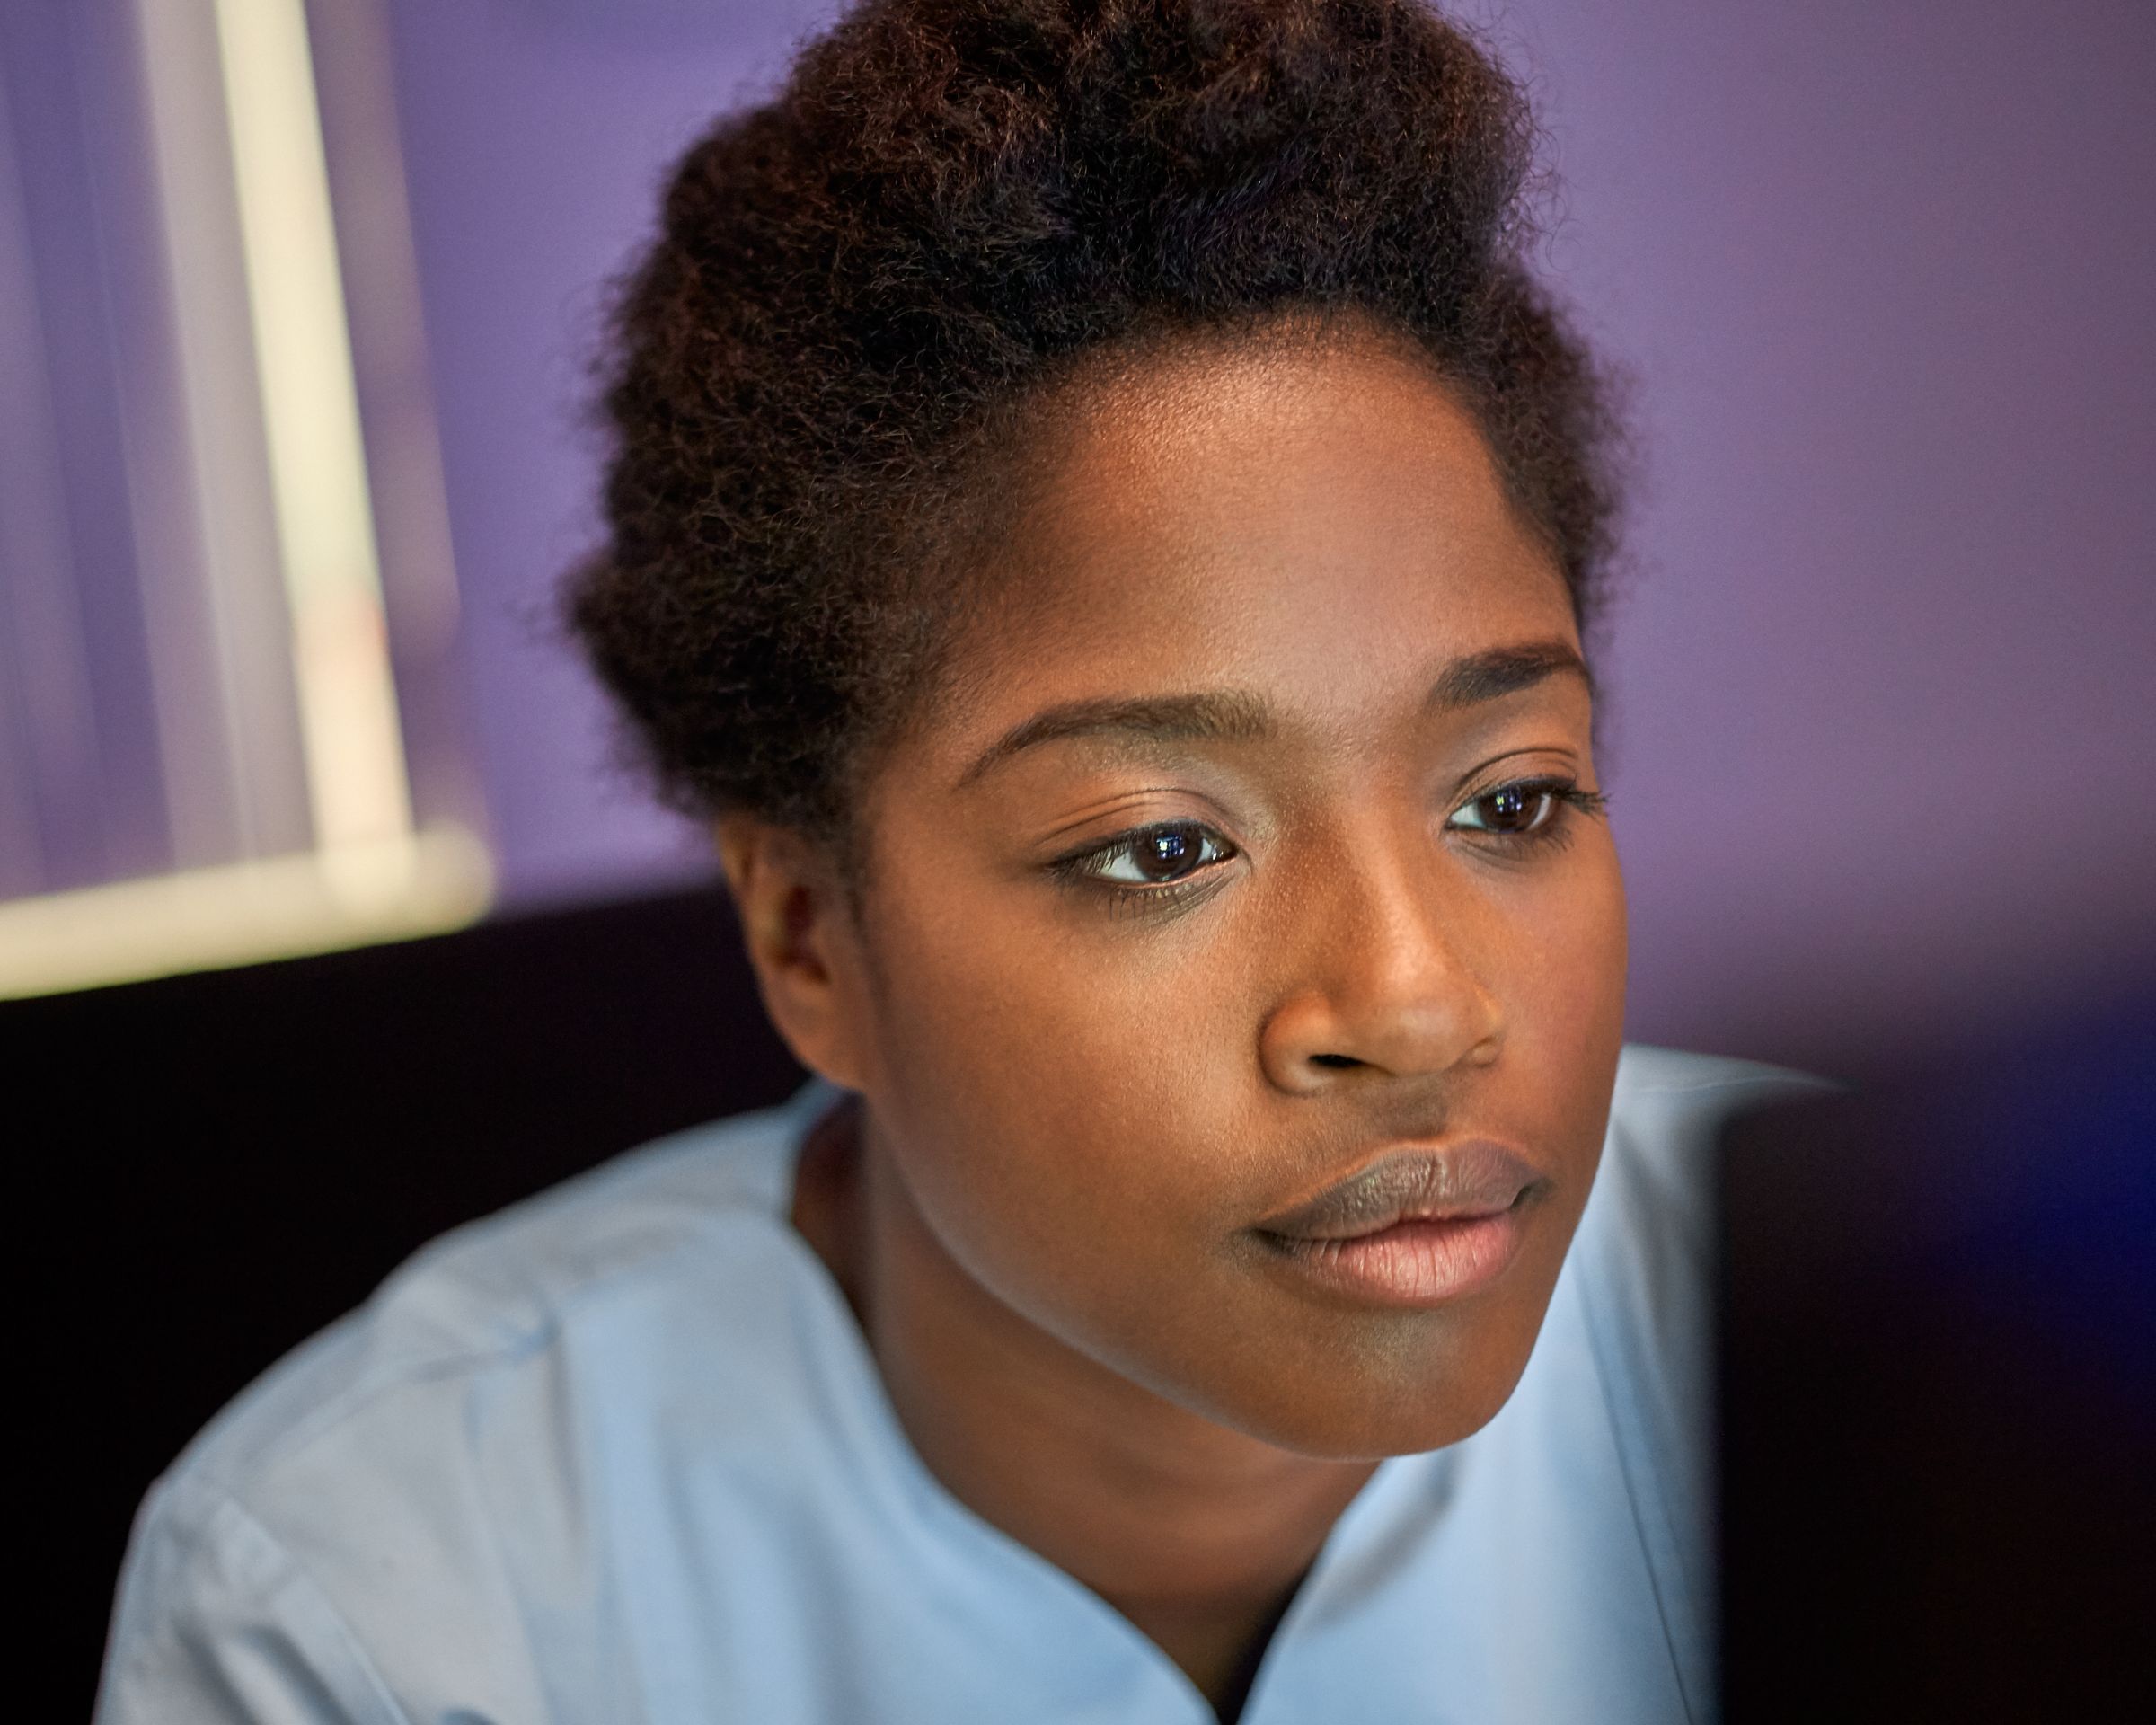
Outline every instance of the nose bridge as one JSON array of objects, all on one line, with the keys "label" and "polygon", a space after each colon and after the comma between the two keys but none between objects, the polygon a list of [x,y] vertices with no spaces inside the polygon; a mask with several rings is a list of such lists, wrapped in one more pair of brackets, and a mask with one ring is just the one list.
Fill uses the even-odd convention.
[{"label": "nose bridge", "polygon": [[1494,1042],[1501,1030],[1498,1007],[1478,964],[1475,896],[1442,854],[1440,838],[1427,824],[1371,815],[1338,824],[1312,849],[1299,897],[1306,908],[1306,926],[1292,945],[1295,974],[1287,977],[1268,1036],[1268,1066],[1300,1083],[1311,1073],[1349,1065],[1403,1072],[1443,1069]]},{"label": "nose bridge", "polygon": [[1371,974],[1361,981],[1376,996],[1417,996],[1431,987],[1471,982],[1464,939],[1470,912],[1438,849],[1441,841],[1426,826],[1400,830],[1400,822],[1372,822],[1369,833],[1349,846],[1364,865],[1347,874],[1356,883],[1360,921],[1366,918],[1367,937],[1356,949]]}]

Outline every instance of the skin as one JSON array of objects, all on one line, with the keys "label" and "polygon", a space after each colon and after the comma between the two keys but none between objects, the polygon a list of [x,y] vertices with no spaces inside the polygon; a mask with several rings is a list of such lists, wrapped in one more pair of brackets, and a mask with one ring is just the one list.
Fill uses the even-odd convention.
[{"label": "skin", "polygon": [[[861,1096],[804,1154],[795,1216],[856,1304],[898,1416],[927,1464],[959,1499],[1088,1585],[1156,1641],[1225,1713],[1238,1705],[1262,1640],[1376,1458],[1455,1443],[1494,1416],[1522,1373],[1595,1170],[1621,1038],[1626,920],[1615,850],[1598,814],[1557,801],[1532,834],[1497,830],[1488,793],[1510,782],[1560,780],[1595,791],[1588,682],[1563,668],[1462,689],[1455,668],[1498,652],[1553,662],[1579,640],[1551,554],[1507,501],[1474,422],[1427,368],[1371,334],[1251,349],[1187,349],[1073,396],[1055,420],[994,591],[954,652],[950,676],[879,761],[864,806],[866,887],[851,895],[828,855],[798,836],[745,817],[722,823],[720,848],[771,1015],[802,1061]],[[1325,1289],[1265,1245],[1254,1226],[1404,1145],[1439,1146],[1494,1137],[1533,1165],[1517,1252],[1496,1280],[1460,1298],[1407,1308]],[[1061,708],[1226,694],[1210,727],[1148,722],[1041,737],[1041,716]],[[1192,874],[1154,886],[1111,841],[1158,823],[1179,823]]]}]

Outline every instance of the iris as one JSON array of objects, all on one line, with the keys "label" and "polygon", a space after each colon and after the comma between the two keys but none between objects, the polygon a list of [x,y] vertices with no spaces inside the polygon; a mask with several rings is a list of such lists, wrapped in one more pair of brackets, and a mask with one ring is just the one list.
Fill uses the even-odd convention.
[{"label": "iris", "polygon": [[1133,846],[1133,857],[1141,873],[1150,880],[1164,881],[1179,879],[1191,871],[1204,857],[1203,834],[1191,825],[1157,827],[1142,836]]}]

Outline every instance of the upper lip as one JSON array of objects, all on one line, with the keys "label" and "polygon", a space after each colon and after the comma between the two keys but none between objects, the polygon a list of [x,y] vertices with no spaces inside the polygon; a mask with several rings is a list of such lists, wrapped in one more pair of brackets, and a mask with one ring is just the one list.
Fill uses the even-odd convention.
[{"label": "upper lip", "polygon": [[1471,1139],[1444,1146],[1409,1146],[1393,1150],[1330,1184],[1309,1199],[1258,1223],[1259,1232],[1280,1237],[1321,1242],[1361,1238],[1409,1221],[1471,1219],[1506,1212],[1543,1178],[1520,1154],[1491,1139]]}]

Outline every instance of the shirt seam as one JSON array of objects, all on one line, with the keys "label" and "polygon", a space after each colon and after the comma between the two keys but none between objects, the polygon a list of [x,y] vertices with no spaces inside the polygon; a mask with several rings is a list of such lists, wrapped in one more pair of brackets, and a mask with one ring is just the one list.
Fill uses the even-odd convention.
[{"label": "shirt seam", "polygon": [[[227,1517],[240,1524],[250,1536],[261,1542],[280,1562],[286,1573],[298,1584],[364,1683],[381,1717],[392,1725],[413,1725],[411,1717],[398,1702],[350,1624],[296,1554],[228,1490],[201,1482],[189,1493],[199,1492],[208,1501],[206,1513],[198,1513],[194,1535],[197,1562],[204,1547],[213,1537],[216,1519]],[[252,1603],[267,1612],[270,1601],[261,1588],[250,1588]],[[316,1662],[314,1674],[327,1683],[330,1676]],[[135,1663],[139,1667],[141,1645],[138,1641]]]},{"label": "shirt seam", "polygon": [[[1612,1345],[1599,1297],[1583,1280],[1580,1293],[1587,1321],[1596,1381],[1615,1443],[1621,1473],[1624,1481],[1626,1502],[1647,1568],[1650,1588],[1686,1721],[1696,1721],[1700,1716],[1693,1700],[1692,1677],[1679,1647],[1661,1561],[1657,1560],[1657,1543],[1648,1531],[1639,1474],[1642,1468],[1652,1473],[1651,1460],[1635,1455],[1636,1445],[1616,1401],[1606,1352]],[[1667,1518],[1657,1482],[1657,1507]],[[1665,1528],[1671,1547],[1676,1544],[1674,1529]]]}]

